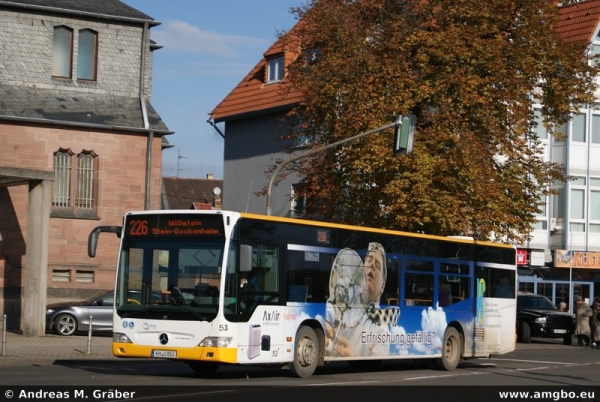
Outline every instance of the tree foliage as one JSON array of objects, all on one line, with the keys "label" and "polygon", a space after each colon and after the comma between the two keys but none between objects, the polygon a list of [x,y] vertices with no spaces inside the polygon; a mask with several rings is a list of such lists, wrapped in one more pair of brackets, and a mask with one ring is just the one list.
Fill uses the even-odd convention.
[{"label": "tree foliage", "polygon": [[536,215],[540,210],[541,195],[552,191],[553,181],[565,179],[562,166],[544,161],[542,145],[532,132],[534,102],[543,103],[542,115],[548,128],[566,121],[574,105],[592,101],[595,69],[588,61],[585,44],[565,44],[552,28],[559,11],[553,0],[521,1],[498,0],[483,2],[464,0],[311,0],[294,11],[301,20],[294,29],[294,37],[301,45],[299,56],[289,69],[288,76],[292,86],[303,93],[305,100],[291,113],[298,117],[295,131],[311,138],[314,148],[392,123],[397,115],[411,113],[417,116],[414,151],[411,155],[394,156],[391,151],[393,130],[388,130],[302,160],[293,166],[302,176],[301,188],[307,198],[305,217],[345,223],[444,235],[468,235],[476,238],[518,243],[528,239]]}]

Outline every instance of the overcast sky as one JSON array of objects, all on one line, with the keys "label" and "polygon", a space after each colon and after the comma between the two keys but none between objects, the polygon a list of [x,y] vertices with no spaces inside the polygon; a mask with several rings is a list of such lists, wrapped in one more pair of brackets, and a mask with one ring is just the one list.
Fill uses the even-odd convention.
[{"label": "overcast sky", "polygon": [[[290,13],[290,7],[302,5],[304,0],[218,0],[121,0],[126,4],[148,15],[162,24],[150,30],[151,39],[165,47],[154,52],[152,104],[173,134],[166,137],[174,147],[163,151],[163,175],[205,179],[207,174],[213,174],[215,179],[223,179],[223,138],[207,121],[210,113],[261,59],[262,55],[277,38],[277,33],[289,30],[296,22],[295,16]],[[225,132],[223,124],[219,124],[220,131]]]}]

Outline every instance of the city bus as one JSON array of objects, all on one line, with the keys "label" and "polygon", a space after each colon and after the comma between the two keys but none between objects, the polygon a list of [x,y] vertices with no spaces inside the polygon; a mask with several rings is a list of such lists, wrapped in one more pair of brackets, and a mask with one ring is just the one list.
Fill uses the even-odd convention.
[{"label": "city bus", "polygon": [[510,245],[473,240],[467,237],[447,237],[218,210],[163,210],[127,212],[121,226],[98,226],[89,235],[88,254],[94,257],[100,232],[115,232],[121,239],[116,273],[112,349],[114,356],[125,358],[154,358],[180,360],[199,373],[209,374],[222,365],[273,365],[288,369],[292,375],[304,378],[311,376],[316,368],[330,362],[344,361],[356,366],[371,366],[386,360],[399,359],[418,360],[443,370],[453,370],[465,359],[504,354],[515,350],[516,292],[516,248]]}]

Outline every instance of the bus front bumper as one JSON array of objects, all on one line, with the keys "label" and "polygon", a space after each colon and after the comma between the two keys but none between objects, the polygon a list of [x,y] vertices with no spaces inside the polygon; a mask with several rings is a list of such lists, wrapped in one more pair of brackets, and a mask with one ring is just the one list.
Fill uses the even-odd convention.
[{"label": "bus front bumper", "polygon": [[202,347],[184,348],[171,348],[135,345],[131,343],[121,343],[113,342],[112,347],[113,356],[124,358],[163,358],[177,360],[181,360],[202,361],[220,363],[228,363],[235,364],[237,359],[237,348],[231,348]]}]

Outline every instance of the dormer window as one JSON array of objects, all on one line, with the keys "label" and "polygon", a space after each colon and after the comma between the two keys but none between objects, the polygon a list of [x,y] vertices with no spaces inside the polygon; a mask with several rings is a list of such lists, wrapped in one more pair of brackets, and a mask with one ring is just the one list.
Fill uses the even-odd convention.
[{"label": "dormer window", "polygon": [[284,59],[282,55],[277,57],[271,58],[267,60],[267,83],[271,83],[281,81],[284,75]]}]

